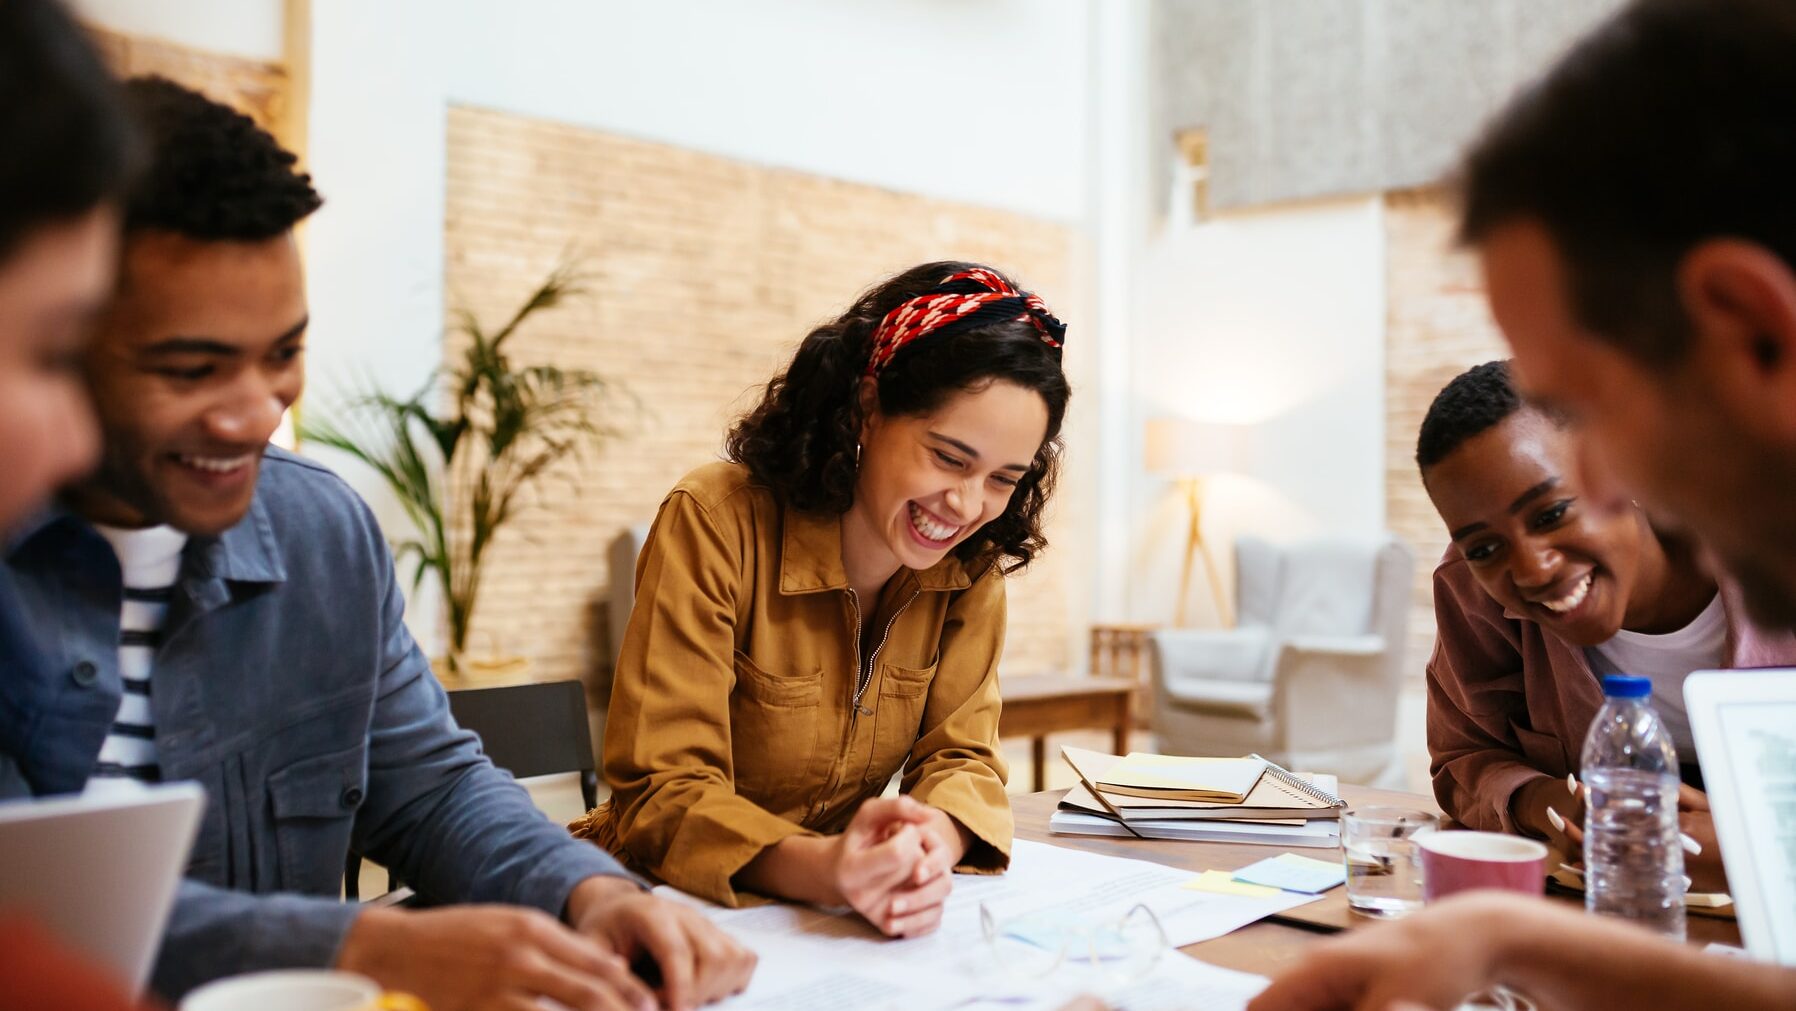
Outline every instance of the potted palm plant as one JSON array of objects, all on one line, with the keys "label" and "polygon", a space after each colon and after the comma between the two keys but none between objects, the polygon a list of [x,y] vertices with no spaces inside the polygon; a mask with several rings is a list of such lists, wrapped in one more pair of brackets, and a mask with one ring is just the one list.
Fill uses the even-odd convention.
[{"label": "potted palm plant", "polygon": [[351,398],[345,409],[300,423],[300,437],[344,452],[370,466],[394,493],[414,529],[406,536],[393,539],[396,564],[411,564],[414,591],[429,574],[441,584],[447,615],[447,674],[464,678],[469,670],[468,639],[481,588],[482,566],[498,532],[532,504],[527,491],[561,460],[592,450],[612,431],[599,421],[610,383],[594,372],[545,364],[519,365],[508,355],[507,342],[533,317],[586,293],[582,277],[566,262],[551,273],[499,329],[490,331],[468,310],[456,310],[451,333],[461,337],[462,353],[409,397],[401,398],[373,388]]}]

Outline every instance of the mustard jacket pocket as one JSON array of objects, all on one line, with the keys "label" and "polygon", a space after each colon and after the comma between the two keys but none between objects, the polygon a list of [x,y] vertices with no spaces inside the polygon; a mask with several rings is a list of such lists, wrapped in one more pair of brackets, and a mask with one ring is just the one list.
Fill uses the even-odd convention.
[{"label": "mustard jacket pocket", "polygon": [[874,739],[864,780],[870,784],[883,783],[901,768],[918,738],[930,686],[934,679],[938,665],[921,668],[906,668],[882,663],[874,706]]},{"label": "mustard jacket pocket", "polygon": [[803,675],[776,675],[763,670],[741,651],[734,652],[735,687],[730,702],[732,762],[736,793],[772,807],[803,785],[814,755],[816,738],[822,721],[819,714],[823,679],[821,671]]}]

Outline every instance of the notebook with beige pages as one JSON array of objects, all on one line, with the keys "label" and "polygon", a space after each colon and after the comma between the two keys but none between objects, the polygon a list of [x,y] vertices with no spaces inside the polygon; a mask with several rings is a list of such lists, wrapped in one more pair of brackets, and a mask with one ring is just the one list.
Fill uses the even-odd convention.
[{"label": "notebook with beige pages", "polygon": [[1332,792],[1332,776],[1323,783],[1309,782],[1268,760],[1264,773],[1240,803],[1187,800],[1163,800],[1120,795],[1098,788],[1107,771],[1122,757],[1074,747],[1062,747],[1062,757],[1079,776],[1082,783],[1068,791],[1059,804],[1064,809],[1096,813],[1123,821],[1180,819],[1207,820],[1293,821],[1334,817],[1347,805]]},{"label": "notebook with beige pages", "polygon": [[1106,794],[1169,801],[1197,801],[1231,803],[1242,803],[1263,775],[1267,765],[1265,759],[1185,756],[1132,752],[1111,763],[1102,775],[1093,777],[1098,788]]}]

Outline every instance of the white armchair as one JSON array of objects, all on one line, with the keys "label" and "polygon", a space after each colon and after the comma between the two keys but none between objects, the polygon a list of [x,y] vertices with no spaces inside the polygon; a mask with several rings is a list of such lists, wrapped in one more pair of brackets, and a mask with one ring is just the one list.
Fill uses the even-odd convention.
[{"label": "white armchair", "polygon": [[1180,754],[1230,756],[1258,753],[1285,766],[1336,774],[1346,781],[1373,784],[1395,780],[1402,772],[1394,734],[1414,558],[1407,546],[1389,534],[1373,537],[1331,537],[1283,547],[1251,537],[1236,544],[1238,626],[1227,630],[1164,629],[1151,633],[1149,651],[1154,688],[1152,724],[1162,751]]},{"label": "white armchair", "polygon": [[636,562],[648,535],[651,524],[644,522],[624,527],[614,538],[608,549],[608,625],[610,640],[611,664],[602,681],[607,698],[634,602],[634,583]]}]

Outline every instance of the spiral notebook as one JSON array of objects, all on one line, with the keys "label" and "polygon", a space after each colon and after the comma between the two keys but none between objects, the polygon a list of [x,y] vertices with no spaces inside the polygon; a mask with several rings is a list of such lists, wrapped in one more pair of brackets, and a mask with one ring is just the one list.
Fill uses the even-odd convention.
[{"label": "spiral notebook", "polygon": [[1264,773],[1241,803],[1187,800],[1165,800],[1118,795],[1101,789],[1097,784],[1121,757],[1073,747],[1062,747],[1062,757],[1082,780],[1062,798],[1059,808],[1101,815],[1123,822],[1138,820],[1238,820],[1265,821],[1334,819],[1346,805],[1333,791],[1334,777],[1318,777],[1322,782],[1309,781],[1267,760]]}]

